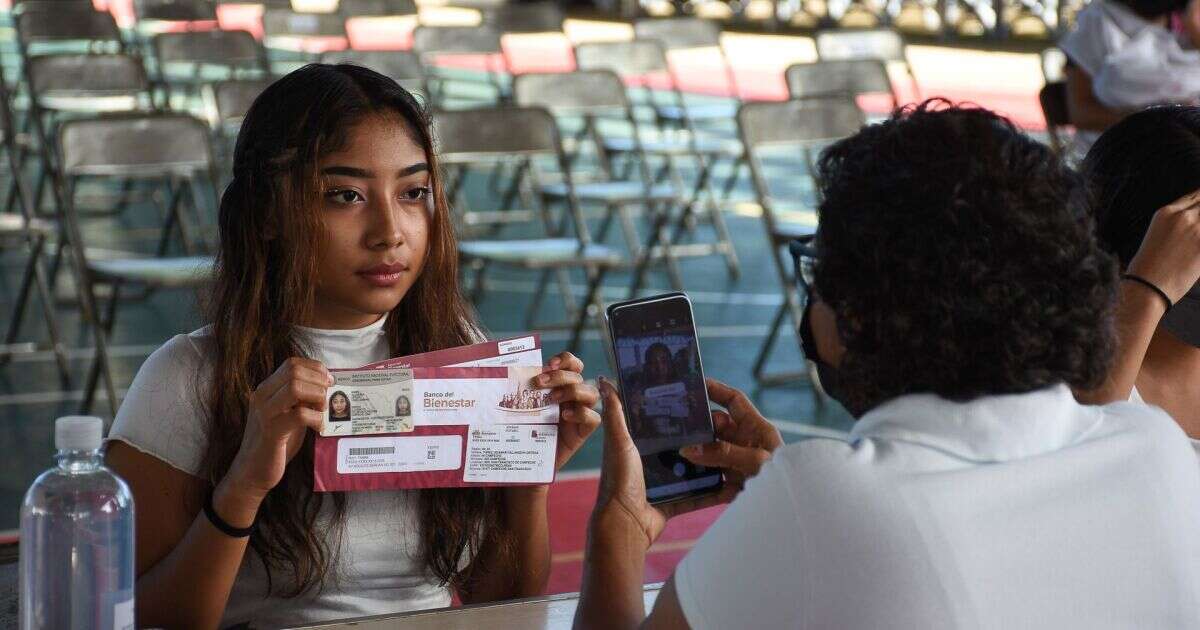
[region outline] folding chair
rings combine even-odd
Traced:
[[[37,180],[33,201],[35,213],[40,211],[46,184],[57,165],[54,137],[57,121],[64,116],[82,115],[153,108],[153,100],[149,82],[142,64],[136,58],[122,54],[52,54],[29,57],[25,59],[25,73],[29,84],[30,100],[29,120],[38,142],[43,169]],[[125,189],[119,207],[123,205],[129,189]],[[61,200],[55,197],[54,202],[61,207]]]
[[[647,157],[641,150],[639,126],[619,77],[607,69],[566,73],[534,73],[518,75],[514,80],[514,98],[517,105],[543,107],[558,116],[580,118],[589,135],[596,140],[599,165],[605,177],[602,181],[577,182],[569,177],[562,182],[542,184],[538,191],[545,200],[561,201],[573,198],[580,203],[602,205],[606,211],[597,236],[600,241],[604,240],[614,218],[618,219],[630,256],[636,263],[631,295],[635,295],[640,288],[650,261],[659,257],[663,258],[673,288],[683,290],[682,278],[678,265],[678,257],[684,255],[707,255],[712,253],[710,247],[698,252],[679,244],[685,214],[671,209],[685,205],[680,192],[672,183],[654,183]],[[629,127],[633,145],[630,157],[634,162],[638,176],[630,179],[617,178],[604,147],[604,136],[599,123],[603,121],[622,121]],[[646,244],[641,246],[631,211],[633,206],[644,206],[653,223]],[[674,234],[669,234],[667,228],[672,219],[676,220]],[[577,159],[568,163],[572,168]]]
[[[135,30],[139,46],[147,51],[150,38],[165,31],[176,30],[210,30],[218,28],[218,19],[216,11],[217,3],[213,0],[134,0],[133,5],[136,21]]]
[[[680,190],[688,189],[676,164],[679,158],[693,160],[697,166],[685,210],[689,227],[694,223],[695,207],[703,202],[717,237],[713,253],[724,254],[730,277],[737,277],[740,271],[735,248],[711,185],[713,167],[722,159],[729,159],[734,166],[732,177],[736,178],[737,165],[744,153],[739,140],[699,134],[689,119],[680,122],[685,127],[664,132],[660,126],[658,135],[644,133],[640,139],[641,150],[646,154],[664,158],[666,171]],[[670,70],[662,44],[653,40],[631,40],[633,41],[590,43],[577,46],[575,52],[577,65],[580,70],[607,70],[617,73],[627,84],[646,81],[650,77],[670,76]],[[613,154],[629,153],[635,149],[632,138],[604,136],[604,149]],[[674,89],[668,90],[674,104],[683,112],[685,105],[683,95],[672,82]],[[656,103],[655,90],[647,89],[646,96],[652,109]],[[659,172],[654,181],[662,180]]]
[[[834,61],[864,59],[873,59],[882,61],[886,64],[902,64],[909,79],[915,100],[919,100],[920,89],[915,74],[906,54],[906,45],[900,33],[890,28],[872,28],[868,29],[841,29],[820,31],[816,35],[815,41],[819,59],[823,61]]]
[[[446,97],[446,85],[451,82],[484,83],[495,92],[497,101],[503,102],[510,100],[510,91],[502,80],[509,76],[508,65],[502,49],[500,33],[490,26],[423,26],[416,27],[413,36],[413,48],[425,69],[426,84],[424,92],[435,103],[441,105]],[[483,57],[483,78],[453,72],[441,66],[445,61]]]
[[[303,13],[290,10],[267,7],[264,11],[262,19],[263,29],[263,44],[270,51],[290,53],[297,56],[303,62],[314,60],[318,54],[332,50],[341,50],[349,47],[348,37],[345,28],[344,17],[338,13]]]
[[[409,15],[415,15],[419,12],[416,3],[412,0],[340,0],[338,6],[339,13],[345,18],[382,17],[389,17]]]
[[[0,246],[24,246],[28,248],[28,256],[3,343],[0,347],[0,362],[6,362],[15,354],[36,351],[36,344],[18,344],[31,289],[36,290],[46,325],[51,349],[55,356],[63,388],[70,386],[70,369],[64,347],[60,340],[55,306],[42,263],[42,257],[47,239],[57,231],[56,225],[32,216],[29,193],[20,168],[16,142],[15,123],[10,104],[10,93],[6,82],[0,73],[0,136],[11,177],[9,210],[15,204],[20,213],[6,212],[0,215]]]
[[[43,1],[22,3],[14,12],[13,20],[18,48],[23,60],[32,55],[60,52],[126,52],[125,42],[112,14],[80,5]]]
[[[685,121],[696,122],[732,122],[737,110],[736,102],[740,97],[740,92],[734,72],[721,43],[721,25],[715,21],[692,17],[672,17],[668,18],[649,18],[636,20],[634,24],[635,39],[656,41],[660,43],[667,54],[704,49],[715,49],[719,54],[721,68],[717,71],[723,73],[734,102],[699,105],[663,105],[656,108],[656,114],[662,120],[686,128]],[[677,73],[672,69],[670,73],[673,89],[678,90],[681,82]]]
[[[489,26],[502,34],[562,33],[566,15],[559,3],[551,0],[500,5],[496,7],[483,9],[481,13],[482,24]]]
[[[755,359],[753,373],[760,385],[774,385],[790,381],[800,374],[767,374],[764,369],[783,323],[789,315],[795,325],[799,324],[802,314],[801,302],[794,285],[793,271],[782,250],[792,240],[815,232],[815,216],[807,214],[810,220],[786,220],[785,209],[776,205],[770,188],[761,153],[761,149],[785,145],[792,154],[797,144],[810,178],[815,182],[813,149],[857,132],[864,123],[863,113],[852,100],[844,98],[833,99],[748,103],[743,105],[738,114],[739,133],[747,150],[752,182],[759,205],[773,262],[781,283],[783,301],[773,320],[770,330]],[[795,182],[796,176],[790,175],[787,180]]]
[[[69,239],[75,245],[71,259],[84,319],[92,329],[96,346],[96,356],[89,371],[82,407],[84,413],[90,411],[101,378],[114,416],[117,405],[108,345],[116,316],[121,287],[133,284],[148,289],[194,287],[210,281],[213,259],[207,256],[165,257],[132,257],[97,260],[89,257],[73,199],[76,182],[84,178],[109,178],[136,179],[164,183],[172,190],[172,209],[163,228],[164,237],[174,229],[188,230],[186,216],[178,210],[184,196],[196,197],[195,188],[204,183],[211,186],[214,165],[208,139],[208,127],[201,120],[183,114],[133,113],[64,122],[59,132],[59,152],[62,157],[61,176],[55,179],[63,200],[63,219]],[[94,288],[98,284],[110,285],[111,293],[103,313],[99,309]]]
[[[232,159],[234,144],[243,119],[255,99],[271,84],[272,80],[264,79],[239,79],[217,82],[205,85],[202,91],[205,112],[205,116],[211,127],[219,163],[230,163]],[[219,183],[224,184],[223,180],[217,179]]]
[[[845,96],[852,98],[866,94],[886,94],[890,97],[892,110],[898,106],[899,100],[884,62],[873,59],[853,59],[849,60],[825,61],[794,64],[785,69],[785,78],[791,98],[797,99]]]
[[[542,218],[547,237],[515,240],[467,240],[459,244],[460,255],[464,262],[476,268],[472,297],[477,302],[485,291],[484,275],[489,265],[501,265],[542,272],[544,279],[550,271],[559,272],[561,281],[570,269],[584,269],[588,279],[582,307],[573,308],[569,286],[563,287],[563,296],[569,312],[574,312],[568,349],[577,350],[588,316],[601,313],[600,286],[607,272],[624,260],[618,251],[592,241],[578,202],[571,193],[571,173],[554,118],[548,111],[538,108],[487,108],[438,111],[434,116],[435,136],[439,141],[439,160],[446,165],[500,163],[516,161],[532,163],[523,173],[537,186],[537,160],[553,159],[564,176],[568,191],[566,220],[555,222],[542,207]],[[527,323],[531,329],[537,327],[535,319],[545,289],[545,281],[527,311]]]
[[[153,37],[152,44],[156,69],[156,81],[166,94],[168,107],[172,104],[171,95],[181,92],[186,99],[198,94],[202,86],[215,81],[249,77],[266,77],[271,75],[265,49],[249,32],[234,30],[207,30],[159,33]]]
[[[335,64],[347,63],[367,67],[389,77],[410,91],[415,93],[423,91],[425,87],[425,78],[423,66],[416,54],[408,51],[390,50],[346,50],[326,53],[322,56],[322,63]]]

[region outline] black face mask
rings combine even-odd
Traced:
[[[819,381],[822,388],[829,397],[845,406],[839,375],[838,368],[822,359],[818,351],[811,325],[811,312],[812,304],[811,299],[805,307],[799,328],[799,332],[803,352],[806,358],[815,364]]]

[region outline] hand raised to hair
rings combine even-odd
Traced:
[[[1164,291],[1173,303],[1185,295],[1200,278],[1200,191],[1195,191],[1158,210],[1155,214],[1140,247],[1128,267],[1127,272],[1142,277]],[[1193,0],[1192,6],[1199,6],[1200,0]]]

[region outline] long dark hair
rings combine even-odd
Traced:
[[[398,117],[424,148],[430,168],[434,204],[428,249],[422,273],[385,322],[386,336],[393,355],[425,352],[475,342],[479,334],[474,315],[458,289],[457,247],[430,131],[430,119],[421,104],[394,80],[359,66],[311,64],[289,74],[269,86],[250,107],[239,133],[233,160],[233,179],[221,198],[219,214],[220,243],[215,284],[208,307],[217,350],[212,383],[207,399],[210,422],[205,471],[214,485],[225,475],[241,443],[250,392],[289,357],[308,355],[296,333],[295,324],[305,321],[313,306],[317,253],[321,235],[319,158],[344,146],[349,129],[366,116],[382,114]],[[270,591],[291,597],[325,585],[344,530],[347,500],[343,493],[313,493],[313,439],[312,433],[263,503],[250,545],[266,564]],[[497,491],[481,489],[435,489],[420,491],[422,559],[433,576],[457,589],[466,586],[470,578],[459,566],[464,553],[473,554],[484,544],[511,548],[500,525],[501,505]],[[328,500],[333,528],[316,532],[317,517]],[[276,592],[272,570],[282,570],[286,578]]]
[[[1159,106],[1130,115],[1104,133],[1091,148],[1082,166],[1090,191],[1092,210],[1101,244],[1118,258],[1123,266],[1127,266],[1140,247],[1154,215],[1158,209],[1195,190],[1200,189],[1200,107],[1180,106]]]

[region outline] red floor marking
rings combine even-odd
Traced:
[[[551,550],[554,557],[548,589],[549,593],[571,592],[579,590],[582,569],[581,554],[585,547],[587,526],[598,490],[598,478],[591,477],[558,481],[552,485],[549,496],[548,511],[551,533]],[[715,507],[682,516],[672,520],[647,557],[644,581],[648,583],[663,581],[668,578],[693,541],[699,538],[723,511],[724,507]]]

